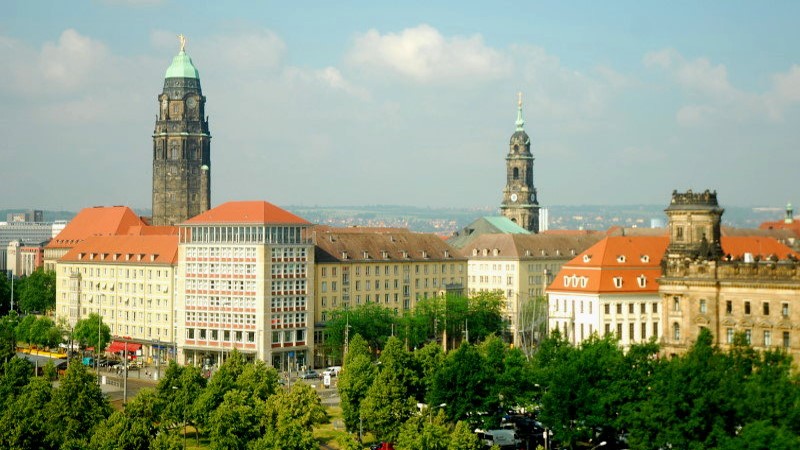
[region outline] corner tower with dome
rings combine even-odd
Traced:
[[[206,98],[202,95],[199,74],[185,50],[186,39],[180,34],[180,50],[166,71],[162,94],[158,95],[159,110],[153,135],[152,225],[175,225],[210,209],[210,135],[205,108]]]
[[[530,149],[531,145],[529,136],[524,130],[524,121],[522,111],[522,97],[519,93],[516,130],[511,137],[509,145],[509,152],[506,157],[507,173],[507,182],[503,192],[503,200],[500,208],[501,214],[523,228],[534,233],[539,233],[539,207],[533,174],[534,159]]]

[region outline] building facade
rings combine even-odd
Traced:
[[[660,341],[663,334],[661,297],[659,293],[658,279],[661,275],[661,261],[669,241],[668,237],[663,236],[609,236],[578,255],[562,267],[547,290],[548,300],[548,330],[558,330],[562,337],[576,346],[592,336],[616,335],[621,346],[628,349],[632,344],[646,342],[652,339]]]
[[[203,213],[181,224],[177,280],[178,341],[179,357],[185,362],[207,366],[221,363],[232,349],[236,348],[248,358],[263,360],[280,370],[295,370],[310,363],[313,350],[313,318],[314,252],[309,233],[309,222],[266,202],[228,202]]]
[[[542,300],[541,311],[535,311],[530,308],[545,295],[545,290],[563,264],[604,237],[602,233],[581,232],[573,234],[487,234],[478,237],[460,251],[468,260],[468,288],[471,295],[483,292],[501,292],[504,302],[503,315],[508,324],[512,342],[523,346],[522,337],[532,325],[546,319],[546,308]]]
[[[688,193],[673,193],[671,204],[666,210],[670,220],[670,244],[663,262],[663,274],[659,282],[663,307],[664,337],[664,351],[671,354],[685,352],[696,339],[701,329],[708,329],[722,348],[726,348],[733,342],[735,334],[742,333],[755,349],[785,348],[796,360],[800,355],[800,274],[799,254],[770,237],[720,236],[718,225],[722,212],[714,192]]]
[[[9,244],[13,241],[17,241],[21,246],[36,245],[49,241],[54,238],[53,237],[55,223],[39,222],[5,222],[0,224],[0,272],[4,273],[12,268],[9,267],[9,256],[8,252]],[[11,263],[15,266],[18,264],[16,259]],[[12,257],[17,258],[16,254]]]
[[[163,91],[158,97],[160,107],[153,135],[153,150],[152,225],[175,225],[208,210],[210,206],[210,134],[205,110],[206,98],[202,93],[198,72],[184,48],[185,42],[181,36],[181,46],[179,54],[175,56],[165,75]]]
[[[141,235],[95,236],[82,241],[60,258],[56,266],[56,316],[67,320],[70,327],[93,313],[99,314],[104,324],[108,325],[114,341],[129,342],[131,349],[142,349],[142,356],[159,356],[163,359],[174,354],[174,329],[175,268],[177,261],[178,238],[176,234],[168,235]]]
[[[520,93],[518,104],[518,114],[516,124],[516,130],[511,137],[509,145],[509,152],[506,157],[507,177],[506,185],[503,191],[503,198],[500,208],[502,215],[508,218],[521,227],[534,233],[539,232],[539,207],[533,174],[534,158],[531,152],[531,142],[529,136],[524,130],[524,121],[522,111],[522,101]]]

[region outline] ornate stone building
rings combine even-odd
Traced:
[[[502,215],[508,218],[524,229],[535,233],[539,232],[539,206],[533,180],[533,173],[534,159],[530,149],[530,138],[524,130],[524,121],[522,113],[522,101],[520,93],[518,104],[518,114],[515,133],[510,137],[509,152],[506,158],[507,164],[507,184],[503,191],[503,199],[500,209]]]
[[[152,225],[175,225],[208,210],[210,206],[210,135],[205,108],[206,98],[202,93],[198,72],[184,48],[185,41],[181,35],[181,46],[179,54],[175,57],[166,72],[163,91],[158,97],[160,106],[153,136],[153,160]]]
[[[659,280],[659,293],[661,297],[664,329],[663,348],[667,354],[680,353],[692,346],[702,328],[708,328],[723,349],[731,344],[736,333],[742,333],[755,349],[784,348],[797,359],[800,355],[800,268],[797,253],[770,237],[756,236],[720,236],[720,221],[723,209],[718,206],[716,192],[688,193],[673,193],[671,204],[666,210],[669,217],[670,243],[662,263],[662,276]]]

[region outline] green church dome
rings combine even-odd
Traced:
[[[175,56],[171,64],[166,71],[165,78],[190,78],[199,79],[199,74],[190,57],[189,57],[182,48],[178,55]]]

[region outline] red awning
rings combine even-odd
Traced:
[[[127,348],[128,353],[134,353],[141,348],[141,344],[128,342],[112,341],[108,347],[106,351],[114,353],[124,352]]]

